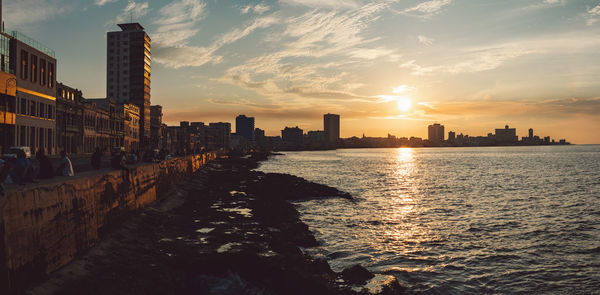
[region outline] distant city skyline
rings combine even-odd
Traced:
[[[179,121],[230,122],[240,113],[255,117],[257,127],[265,130],[267,135],[278,135],[284,126],[298,126],[304,130],[321,130],[323,112],[341,114],[341,137],[387,135],[427,137],[427,125],[440,122],[457,134],[486,134],[490,130],[509,124],[519,137],[528,136],[528,128],[555,138],[564,138],[573,143],[600,143],[600,82],[600,38],[600,0],[467,1],[463,0],[379,1],[354,0],[334,1],[284,0],[276,1],[211,1],[191,0],[161,1],[89,0],[5,0],[3,10],[6,30],[20,30],[53,49],[57,57],[57,81],[82,90],[85,97],[106,97],[106,32],[119,30],[116,24],[132,20],[142,24],[152,39],[152,104],[163,105],[164,122],[176,126]]]

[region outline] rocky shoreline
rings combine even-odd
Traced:
[[[289,201],[313,198],[341,197],[351,200],[351,196],[334,188],[310,182],[296,176],[252,171],[266,155],[216,160],[152,206],[132,216],[121,226],[113,230],[94,248],[51,276],[44,282],[29,290],[28,294],[402,294],[403,290],[394,277],[373,274],[359,265],[338,273],[334,272],[325,260],[314,258],[302,252],[301,248],[318,246],[317,241],[306,225],[299,218],[299,213]]]

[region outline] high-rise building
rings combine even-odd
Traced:
[[[340,115],[336,114],[329,114],[329,113],[324,115],[324,130],[329,142],[335,143],[340,137]]]
[[[244,115],[240,115],[236,117],[236,134],[241,136],[248,140],[249,141],[253,141],[254,139],[254,135],[255,121],[254,117],[247,117]]]
[[[456,137],[456,133],[452,131],[451,130],[448,134],[448,141],[455,141]]]
[[[494,136],[497,142],[506,144],[507,143],[514,143],[518,141],[518,138],[516,134],[516,129],[514,128],[510,128],[507,124],[504,129],[495,129],[495,134]]]
[[[444,125],[441,125],[437,123],[428,126],[428,140],[431,142],[436,143],[440,143],[444,141],[444,135],[445,137],[444,130]]]
[[[140,140],[142,146],[146,146],[150,143],[151,131],[150,133],[151,123],[150,105],[151,91],[151,39],[145,32],[143,27],[138,23],[128,23],[124,24],[118,24],[122,31],[108,32],[107,39],[107,97],[115,99],[119,104],[128,103],[137,105],[140,109],[141,120],[140,121]]]
[[[533,139],[534,135],[533,129],[531,127],[529,130],[529,139]]]
[[[292,128],[290,127],[285,127],[285,129],[281,131],[281,136],[282,140],[287,147],[292,148],[298,148],[302,146],[303,144],[303,130],[297,126]]]
[[[231,124],[227,122],[217,122],[215,123],[209,123],[207,135],[207,146],[209,150],[225,150],[229,149],[230,145],[231,129]]]

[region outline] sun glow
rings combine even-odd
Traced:
[[[397,103],[397,108],[401,111],[406,112],[410,110],[412,105],[412,103],[410,99],[406,98],[399,98],[396,103]]]

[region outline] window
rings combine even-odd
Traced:
[[[21,146],[25,146],[27,145],[26,140],[27,136],[26,131],[26,126],[20,126],[20,144]]]
[[[55,72],[54,68],[54,64],[49,62],[48,63],[48,86],[49,88],[53,88],[54,86]]]
[[[54,119],[54,107],[52,105],[48,105],[48,119]]]
[[[30,101],[30,110],[29,114],[32,116],[36,116],[37,112],[36,114],[36,102],[34,101]]]
[[[41,103],[40,102],[39,109],[39,117],[43,118],[47,117],[45,116],[46,104],[42,103]]]
[[[37,66],[38,64],[38,60],[37,56],[33,55],[31,55],[31,82],[36,83],[37,81],[38,70]]]
[[[20,114],[26,115],[28,114],[27,109],[27,100],[24,98],[19,99],[21,100],[20,110]]]
[[[45,86],[46,84],[46,79],[47,81],[46,74],[46,62],[44,59],[40,59],[40,85]]]
[[[28,62],[29,56],[26,50],[21,50],[21,79],[27,79],[28,77]]]

